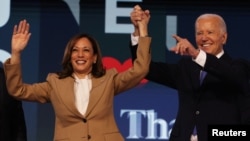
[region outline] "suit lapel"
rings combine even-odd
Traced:
[[[59,91],[58,94],[63,103],[67,109],[76,114],[79,116],[82,116],[78,110],[77,109],[75,103],[74,84],[74,78],[70,77],[68,77],[59,81],[58,82],[58,86],[63,87],[58,90]],[[102,89],[97,88],[100,84],[104,83],[104,80],[109,76],[103,76],[105,77],[97,78],[92,77],[92,88],[90,92],[89,103],[86,112],[85,117],[89,116],[89,115],[96,105],[103,95]]]
[[[189,70],[191,75],[190,79],[191,79],[192,84],[191,84],[193,88],[193,90],[197,90],[200,86],[200,80],[199,76],[200,78],[200,73],[201,67],[192,61],[190,65],[189,66]]]
[[[74,85],[74,78],[70,77],[66,77],[68,78],[62,79],[59,81],[58,82],[58,86],[60,87],[58,94],[61,100],[67,109],[71,111],[73,113],[77,114],[78,116],[81,115],[79,111],[77,109],[75,103]]]
[[[92,88],[90,92],[89,104],[87,108],[86,115],[85,113],[86,117],[90,114],[90,113],[101,98],[103,95],[102,89],[96,88],[102,83],[104,83],[104,81],[107,76],[103,76],[105,77],[97,78],[93,78],[92,76]]]

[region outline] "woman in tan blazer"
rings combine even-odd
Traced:
[[[113,106],[113,102],[114,96],[118,94],[134,87],[144,78],[148,71],[151,58],[150,49],[151,37],[148,37],[147,28],[148,21],[141,20],[138,24],[140,30],[139,45],[137,53],[137,59],[133,62],[133,66],[124,72],[118,73],[115,68],[107,70],[103,67],[100,49],[94,38],[87,34],[79,34],[73,37],[68,43],[66,47],[62,63],[62,71],[57,73],[49,73],[45,81],[40,83],[28,84],[23,82],[22,77],[20,56],[22,51],[26,46],[31,35],[29,31],[29,23],[25,20],[21,20],[19,25],[14,27],[12,39],[12,50],[11,57],[4,64],[4,66],[8,90],[11,95],[21,100],[33,101],[42,103],[51,102],[55,112],[55,124],[54,141],[60,141],[58,140],[70,141],[125,141],[118,128],[114,117]]]

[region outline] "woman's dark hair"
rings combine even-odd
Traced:
[[[101,51],[98,43],[91,35],[82,33],[83,34],[79,34],[72,37],[67,44],[65,49],[63,58],[62,63],[62,70],[63,71],[59,72],[58,71],[59,79],[65,78],[69,76],[72,76],[72,74],[74,71],[72,66],[71,61],[72,48],[75,46],[76,42],[82,38],[86,38],[91,42],[93,49],[93,53],[97,55],[97,59],[95,64],[94,62],[92,66],[92,70],[91,72],[92,76],[97,78],[103,76],[106,72],[106,71],[103,65],[102,60]]]

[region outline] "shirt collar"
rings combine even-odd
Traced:
[[[223,50],[217,54],[216,57],[219,58],[224,54],[224,50]]]

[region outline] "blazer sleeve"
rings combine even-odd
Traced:
[[[47,81],[40,83],[28,84],[23,82],[22,74],[21,69],[21,64],[10,64],[10,59],[7,59],[4,63],[4,68],[6,79],[6,84],[9,94],[16,98],[20,100],[31,101],[42,103],[49,102],[49,90],[51,89],[50,86]]]
[[[117,75],[115,78],[115,92],[116,94],[124,91],[133,87],[134,87],[139,84],[142,79],[147,75],[149,69],[149,65],[151,60],[151,50],[150,46],[151,42],[151,37],[139,37],[138,49],[136,50],[136,54],[137,58],[134,59],[132,65],[132,67],[125,71],[118,74]]]

